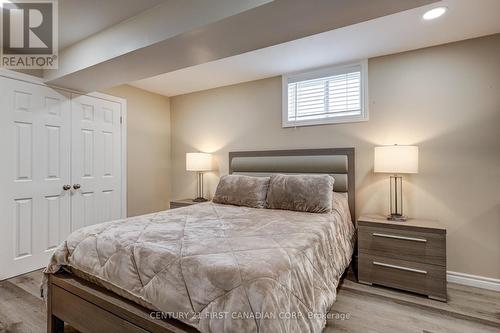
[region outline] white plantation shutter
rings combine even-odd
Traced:
[[[329,123],[352,121],[357,121],[366,119],[366,113],[364,109],[363,78],[364,73],[362,64],[358,64],[350,66],[330,69],[284,77],[284,85],[286,84],[285,96],[286,110],[284,110],[284,117],[286,114],[286,121],[284,118],[284,126],[294,126]]]

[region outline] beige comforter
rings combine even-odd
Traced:
[[[211,202],[87,227],[74,232],[56,250],[45,273],[54,273],[64,266],[89,276],[96,282],[126,297],[156,309],[195,327],[202,332],[321,332],[325,324],[325,315],[335,300],[338,281],[351,259],[354,233],[345,198],[336,195],[335,211],[327,214],[302,213],[283,210],[258,209],[216,204]]]

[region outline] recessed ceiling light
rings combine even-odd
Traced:
[[[436,7],[438,8],[434,8],[428,11],[423,15],[423,19],[428,20],[436,19],[437,18],[441,16],[447,11],[447,7]]]

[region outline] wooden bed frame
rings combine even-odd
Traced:
[[[154,312],[105,289],[67,272],[49,275],[47,297],[47,333],[64,332],[64,323],[68,324],[82,333],[112,333],[141,332],[176,333],[199,332],[194,328],[174,319],[160,319],[154,318]],[[348,162],[348,198],[352,217],[354,221],[354,148],[332,148],[328,149],[314,149],[244,152],[229,152],[230,162],[235,157],[241,156],[250,157],[275,156],[303,156],[326,155],[346,155]]]
[[[64,322],[83,333],[87,332],[98,333],[152,332],[165,333],[177,333],[198,332],[197,330],[177,320],[154,319],[151,315],[152,311],[87,281],[68,273],[60,273],[49,276],[47,299],[47,332],[64,332]]]

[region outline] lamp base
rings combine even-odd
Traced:
[[[407,221],[407,216],[406,216],[399,214],[392,214],[387,216],[387,220],[400,222],[404,222]]]
[[[198,197],[194,199],[193,198],[193,202],[206,202],[209,200],[202,197]]]

